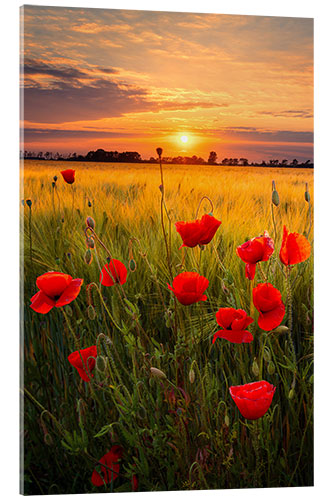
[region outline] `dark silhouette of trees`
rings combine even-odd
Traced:
[[[208,162],[208,164],[216,164],[217,162],[217,153],[215,151],[211,151],[209,155]]]

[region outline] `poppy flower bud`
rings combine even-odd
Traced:
[[[159,189],[162,194],[163,192],[163,185],[161,185],[163,184],[159,185]]]
[[[164,372],[163,372],[157,368],[153,367],[151,367],[150,370],[151,374],[155,377],[162,379],[166,379],[167,378]]]
[[[93,249],[95,248],[95,242],[94,238],[90,236],[86,240],[87,247]]]
[[[30,209],[32,205],[32,203],[31,199],[27,199],[26,202],[27,205]]]
[[[96,361],[96,367],[99,372],[104,373],[106,369],[106,361],[104,356],[97,356]]]
[[[51,446],[53,444],[53,440],[51,435],[48,433],[47,432],[44,436],[44,441],[46,445]]]
[[[256,360],[256,358],[255,358],[252,364],[252,365],[251,369],[253,374],[256,376],[260,375],[259,374],[259,368],[258,364]]]
[[[90,208],[92,205],[89,199],[88,201],[88,207]]]
[[[138,411],[137,409],[137,414],[138,418],[142,419],[142,420],[146,418],[147,414],[146,410],[143,406],[139,406]]]
[[[55,262],[58,266],[60,263],[60,258],[58,257],[55,258]]]
[[[70,305],[66,305],[64,308],[66,314],[70,317],[74,316],[73,315],[73,311]]]
[[[309,204],[310,200],[310,195],[308,191],[308,183],[306,183],[305,196],[306,203],[307,201]]]
[[[263,355],[265,361],[268,363],[271,361],[271,355],[270,350],[266,347],[265,347]]]
[[[273,190],[272,193],[272,203],[276,206],[278,206],[280,202],[278,192],[275,190]]]
[[[295,391],[294,388],[291,388],[288,395],[288,399],[291,400],[293,399],[295,395]]]
[[[193,369],[190,369],[189,374],[189,380],[191,384],[193,384],[195,380],[195,373]]]
[[[53,178],[54,182],[58,181],[57,180],[57,178],[56,174]]]
[[[226,413],[224,420],[224,421],[225,424],[228,428],[230,424],[230,420],[228,415]]]
[[[90,304],[87,309],[87,313],[88,317],[90,320],[94,320],[96,317],[96,312],[95,307],[91,304]]]
[[[273,330],[273,333],[282,334],[287,333],[289,329],[288,327],[284,325],[281,325],[279,326]]]
[[[87,217],[86,221],[86,225],[91,228],[94,229],[95,227],[95,221],[92,217],[88,216],[90,217]]]
[[[131,259],[129,262],[129,269],[132,273],[133,272],[135,271],[137,266],[136,267],[136,263],[134,259]]]
[[[92,253],[90,249],[88,248],[85,253],[84,260],[87,265],[90,265],[92,261]]]
[[[52,183],[52,187],[55,188],[56,183],[53,181]]]
[[[271,375],[273,375],[275,372],[275,366],[273,362],[271,361],[269,361],[267,368],[268,373]]]
[[[160,159],[163,152],[163,149],[159,147],[155,149],[157,150],[156,151],[159,157]]]

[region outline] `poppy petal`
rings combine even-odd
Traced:
[[[71,302],[79,295],[82,283],[83,283],[83,279],[73,279],[69,285],[64,291],[56,303],[56,307],[59,307],[64,306],[70,303]]]
[[[222,329],[215,333],[213,339],[212,343],[214,344],[217,338],[221,338],[233,343],[241,344],[242,343],[249,343],[253,341],[253,335],[249,332],[245,330],[226,330]]]
[[[59,297],[70,284],[72,280],[71,276],[63,273],[57,272],[47,272],[37,278],[36,283],[38,288],[44,292],[48,297],[53,298],[58,296]]]
[[[38,291],[31,299],[31,303],[30,307],[35,311],[39,313],[44,314],[48,313],[55,305],[55,301],[49,298],[46,294],[41,291]]]
[[[260,328],[266,331],[270,331],[279,326],[281,323],[285,315],[285,305],[281,302],[279,305],[270,311],[266,312],[259,312],[258,325]]]
[[[252,280],[254,279],[256,270],[256,264],[248,263],[247,263],[245,267],[245,275],[247,279]]]

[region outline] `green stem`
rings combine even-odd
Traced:
[[[290,348],[292,355],[294,367],[293,378],[291,389],[295,389],[296,379],[297,359],[294,344],[292,337],[293,316],[292,305],[292,294],[290,278],[290,274],[291,270],[290,266],[287,266],[286,278],[287,296],[288,320],[288,337]]]

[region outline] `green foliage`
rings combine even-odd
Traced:
[[[90,479],[98,460],[115,444],[122,445],[124,452],[113,491],[131,491],[132,475],[137,474],[140,491],[253,487],[254,472],[262,487],[304,486],[313,484],[313,291],[312,259],[292,269],[293,297],[293,336],[297,359],[296,384],[290,399],[294,370],[287,334],[272,333],[267,337],[262,362],[262,378],[276,386],[276,392],[270,409],[258,423],[258,447],[254,441],[253,428],[240,414],[229,394],[229,387],[259,379],[261,332],[255,321],[250,327],[254,340],[252,344],[234,345],[219,338],[213,346],[211,340],[217,329],[215,314],[219,307],[242,308],[251,313],[251,291],[249,281],[245,279],[244,264],[235,254],[235,246],[254,236],[251,226],[252,218],[270,215],[270,195],[255,202],[258,210],[244,228],[240,222],[241,239],[235,237],[238,227],[230,227],[225,219],[211,244],[203,252],[197,248],[179,251],[179,237],[173,227],[166,227],[174,276],[183,270],[198,270],[210,280],[206,302],[185,307],[175,302],[166,285],[171,283],[158,213],[152,210],[134,220],[127,217],[129,207],[139,211],[148,191],[146,186],[131,182],[126,186],[110,182],[77,189],[75,207],[81,210],[71,212],[71,199],[56,199],[55,208],[37,202],[42,196],[33,178],[25,189],[33,201],[31,208],[24,206],[24,284],[23,314],[24,328],[24,383],[28,393],[24,406],[25,494],[107,492],[109,487],[94,488]],[[29,309],[30,298],[36,291],[36,277],[49,270],[57,270],[85,280],[79,298],[64,308],[54,308],[44,316]],[[85,263],[86,246],[84,233],[87,199],[95,200],[89,210],[96,223],[95,231],[112,255],[126,264],[130,261],[128,239],[133,238],[133,252],[136,265],[128,275],[126,285],[105,288],[99,285],[99,273],[108,255],[95,239],[91,264]],[[105,369],[95,371],[91,383],[83,382],[66,357],[79,346],[83,348],[96,344]],[[277,257],[281,237],[280,231],[272,260],[261,265],[272,284],[278,288],[286,302],[285,280]],[[274,208],[279,232],[286,212],[292,219],[294,199],[285,199],[279,186],[281,204]],[[181,204],[174,207],[173,221],[181,220],[185,194],[180,190]],[[223,193],[225,210],[232,214],[237,202]],[[152,366],[166,373],[167,379],[152,378],[150,371]],[[306,222],[301,218],[293,230],[303,231]],[[272,223],[266,218],[263,226],[273,232]],[[256,357],[257,368],[253,374],[253,362]],[[89,293],[84,288],[94,282]],[[257,272],[256,282],[263,281]],[[303,190],[300,201],[305,204]]]

